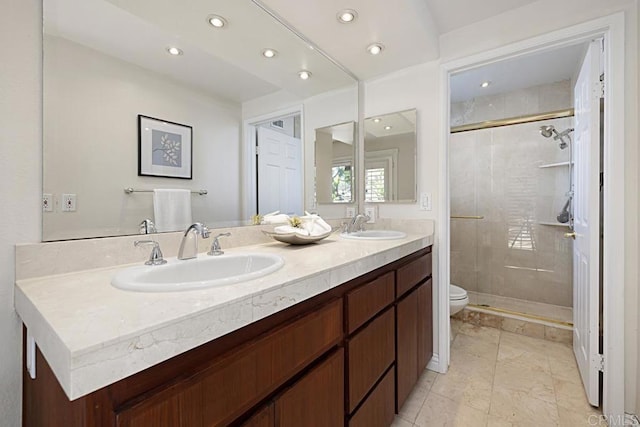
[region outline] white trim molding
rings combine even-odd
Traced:
[[[554,49],[603,37],[605,41],[605,97],[604,174],[604,256],[603,267],[604,293],[603,297],[604,315],[604,346],[605,362],[603,392],[603,412],[607,420],[624,420],[624,345],[624,313],[625,229],[624,173],[625,105],[624,12],[614,14],[572,26],[519,42],[442,64],[441,69],[442,125],[440,143],[440,199],[442,210],[438,228],[440,247],[439,263],[441,286],[438,301],[443,312],[439,317],[439,363],[449,365],[449,330],[448,326],[449,300],[450,269],[449,190],[449,157],[450,95],[449,78],[451,74],[488,64],[529,54]]]

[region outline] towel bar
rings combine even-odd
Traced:
[[[150,193],[154,191],[152,190],[143,190],[133,189],[132,187],[124,188],[124,192],[127,194],[131,194],[135,192],[146,192]],[[208,194],[208,190],[202,189],[200,190],[192,190],[191,193],[201,195],[206,195]]]

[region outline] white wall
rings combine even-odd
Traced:
[[[14,278],[14,244],[20,242],[36,242],[40,240],[41,148],[41,44],[42,8],[40,0],[0,0],[0,40],[7,41],[4,48],[6,56],[0,67],[0,129],[0,196],[4,202],[0,220],[0,321],[0,424],[8,426],[21,426],[21,373],[21,324],[13,308]]]
[[[192,195],[193,220],[212,225],[240,220],[240,147],[241,113],[240,104],[224,101],[156,73],[59,37],[46,36],[44,50],[44,141],[44,192],[54,194],[54,212],[44,212],[44,238],[50,240],[137,233],[139,223],[146,218],[153,218],[152,194],[146,193],[125,194],[122,188],[131,187],[139,189],[170,188],[205,189],[209,192],[207,196]],[[193,180],[188,180],[138,176],[138,114],[193,126]],[[77,212],[62,212],[59,201],[62,193],[77,193]]]
[[[401,71],[365,83],[365,117],[412,108],[418,108],[418,192],[432,192],[434,208],[432,212],[420,212],[417,205],[380,205],[380,216],[401,218],[426,217],[441,220],[441,207],[437,204],[439,180],[438,147],[443,122],[439,65],[445,62],[506,45],[620,11],[626,11],[625,31],[626,35],[625,57],[626,63],[625,93],[630,95],[625,100],[625,172],[626,176],[625,199],[625,226],[627,233],[625,244],[627,259],[625,275],[625,411],[637,413],[640,409],[640,385],[637,380],[637,373],[640,369],[638,334],[638,303],[638,264],[634,261],[639,259],[638,244],[638,156],[638,31],[637,0],[567,0],[560,2],[552,0],[542,0],[529,5],[443,35],[440,40],[441,59]],[[437,289],[437,271],[435,284]]]

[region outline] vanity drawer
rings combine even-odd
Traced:
[[[390,272],[346,294],[348,333],[350,334],[394,301],[394,273]]]
[[[396,285],[396,295],[398,299],[409,290],[432,274],[432,254],[428,253],[416,259],[401,267],[397,270]]]
[[[391,368],[386,374],[367,399],[349,421],[348,427],[387,427],[392,424],[395,416],[395,406],[394,402],[395,390],[395,368]]]
[[[362,399],[394,361],[395,357],[395,330],[394,311],[391,307],[348,341],[348,368],[349,384],[348,396],[349,402],[348,409],[351,413]]]

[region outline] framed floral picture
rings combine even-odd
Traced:
[[[138,151],[138,175],[186,179],[192,179],[192,127],[185,125],[141,115],[138,115],[139,144]]]

